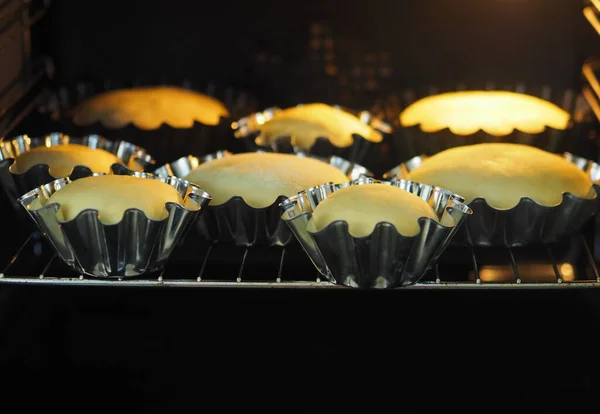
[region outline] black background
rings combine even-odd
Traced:
[[[249,90],[264,106],[296,104],[300,101],[338,101],[349,98],[354,105],[370,106],[370,100],[406,88],[417,88],[427,85],[452,86],[462,82],[473,88],[491,80],[499,87],[520,82],[537,85],[546,84],[558,89],[578,88],[582,60],[599,50],[598,37],[582,15],[582,0],[402,0],[343,1],[335,0],[293,2],[267,0],[210,2],[183,0],[158,1],[126,0],[85,1],[55,0],[39,45],[54,56],[59,82],[91,78],[175,82],[185,78],[201,84],[210,80]],[[313,48],[313,30],[319,30],[318,39],[330,38],[336,74],[330,76],[325,73],[326,46],[322,43]],[[377,82],[369,87],[368,80]]]

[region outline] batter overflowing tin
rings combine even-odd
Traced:
[[[157,157],[157,161],[162,164],[189,153],[204,155],[226,147],[234,138],[230,127],[232,120],[253,112],[255,107],[253,102],[243,93],[230,88],[218,87],[212,84],[196,88],[188,83],[177,85],[157,84],[141,85],[138,81],[128,85],[105,82],[101,84],[80,83],[74,86],[61,88],[49,110],[58,119],[58,123],[64,131],[77,135],[94,133],[116,140],[126,140],[146,148]]]
[[[280,205],[282,216],[320,273],[332,282],[352,287],[369,288],[392,288],[410,285],[418,282],[435,263],[465,219],[471,215],[471,211],[462,201],[461,197],[443,189],[406,180],[399,180],[391,182],[364,177],[358,180],[339,184],[327,183],[304,191],[283,201]]]
[[[318,103],[299,105],[288,109],[273,108],[245,117],[232,124],[236,138],[244,141],[250,151],[259,149],[283,153],[302,153],[326,157],[336,155],[353,162],[363,163],[371,153],[376,152],[376,148],[382,143],[385,134],[391,133],[391,127],[366,111],[354,114],[341,108]]]
[[[210,199],[210,195],[194,185],[175,177],[162,178],[150,174],[130,171],[124,167],[114,166],[114,174],[97,173],[76,179],[60,178],[31,191],[20,198],[19,202],[23,206],[62,260],[76,271],[86,275],[104,278],[132,277],[162,269],[171,254],[182,242]]]
[[[73,137],[60,133],[54,133],[41,137],[30,137],[26,135],[18,136],[10,140],[0,142],[0,182],[16,210],[21,213],[22,209],[16,201],[19,197],[29,191],[58,178],[70,177],[75,178],[93,173],[110,173],[112,165],[120,164],[134,171],[146,171],[155,166],[154,159],[145,149],[125,141],[111,141],[97,135],[89,135],[78,137]]]
[[[497,88],[491,83],[482,88],[460,86],[455,89],[442,89],[433,87],[427,90],[407,90],[389,97],[377,103],[372,110],[394,125],[391,141],[395,160],[392,165],[396,165],[404,160],[424,154],[429,156],[456,146],[503,142],[530,145],[550,152],[561,153],[565,151],[584,154],[595,150],[584,137],[595,127],[590,120],[591,110],[583,97],[571,90],[553,90],[548,87],[536,87],[528,85],[518,85],[508,88]]]
[[[287,226],[280,219],[279,202],[305,188],[329,181],[345,182],[349,179],[371,174],[368,170],[361,166],[336,156],[325,158],[308,157],[303,154],[294,155],[263,152],[242,153],[233,155],[222,151],[202,158],[190,156],[183,157],[156,170],[156,174],[165,175],[172,174],[199,185],[211,193],[213,200],[196,226],[201,237],[212,242],[230,243],[242,246],[262,245],[275,246],[285,246],[294,239]]]
[[[421,180],[429,184],[445,185],[452,191],[463,191],[466,201],[474,213],[473,218],[469,220],[455,239],[457,243],[479,246],[519,246],[531,244],[555,242],[579,230],[598,210],[600,203],[598,180],[600,168],[596,163],[567,153],[562,157],[536,148],[513,144],[479,144],[447,150],[432,157],[422,156],[414,158],[400,165],[386,174],[387,179],[408,179]],[[455,158],[464,156],[463,162],[456,165]]]

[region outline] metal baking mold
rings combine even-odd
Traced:
[[[75,180],[68,177],[57,179],[25,194],[19,200],[46,239],[50,242],[59,257],[68,265],[81,274],[103,278],[125,278],[161,270],[171,254],[185,238],[195,222],[211,199],[210,195],[198,187],[176,177],[163,178],[148,173],[134,172],[122,166],[114,165],[113,174],[136,176],[140,178],[158,180],[171,186],[177,190],[189,207],[171,202],[164,204],[168,213],[166,219],[156,220],[148,218],[144,212],[138,209],[128,209],[119,223],[107,225],[100,221],[97,209],[84,209],[75,219],[64,222],[59,221],[56,215],[60,207],[58,203],[48,203],[50,196],[68,185]],[[105,173],[94,173],[87,176],[99,176]]]
[[[373,134],[376,135],[377,140],[353,134],[353,143],[346,147],[337,147],[330,142],[329,137],[318,137],[310,148],[304,149],[295,145],[292,137],[280,136],[268,144],[261,143],[260,126],[270,120],[278,113],[283,110],[274,106],[263,111],[255,113],[238,120],[231,125],[236,138],[243,141],[249,150],[262,150],[275,152],[300,154],[304,153],[324,157],[336,155],[353,162],[362,163],[367,157],[383,140],[383,134],[389,134],[393,131],[390,125],[372,115],[369,111],[353,112],[339,106],[333,106],[336,110],[348,112],[357,116],[361,122],[373,128]]]
[[[279,207],[279,203],[288,197],[282,194],[270,206],[263,208],[255,208],[249,205],[240,197],[233,197],[225,203],[218,205],[209,205],[196,225],[197,230],[202,238],[215,242],[230,243],[240,246],[267,245],[274,246],[284,246],[294,239],[287,226],[281,222]],[[158,168],[153,172],[160,176],[167,176],[171,174],[183,178],[199,165],[217,159],[229,156],[230,152],[221,151],[202,157],[186,156]],[[332,156],[328,158],[309,156],[328,163],[339,169],[350,179],[356,179],[363,176],[373,176],[369,170],[360,165],[336,156]],[[298,157],[307,157],[305,153],[298,153]]]
[[[48,147],[69,144],[77,144],[96,149],[102,149],[116,155],[123,163],[127,167],[133,171],[146,171],[154,166],[155,162],[151,155],[147,153],[145,149],[125,141],[110,141],[99,135],[87,135],[79,137],[73,137],[60,133],[52,133],[42,137],[30,137],[26,135],[20,135],[10,140],[0,141],[0,182],[15,208],[21,211],[21,206],[15,201],[22,195],[32,190],[61,177],[55,177],[50,174],[48,164],[39,164],[32,167],[25,172],[20,174],[11,172],[12,166],[18,156],[32,149],[43,146]],[[91,174],[91,170],[84,166],[76,166],[70,175],[73,179]]]
[[[289,227],[319,272],[331,282],[351,287],[368,288],[392,288],[413,285],[432,267],[463,223],[472,213],[471,209],[463,203],[463,198],[446,190],[406,180],[382,181],[367,177],[341,184],[327,183],[307,190],[285,200],[280,205],[283,219]],[[376,225],[372,233],[365,237],[354,237],[349,234],[347,222],[342,220],[334,221],[318,232],[311,232],[306,229],[314,210],[321,202],[334,192],[351,185],[373,184],[392,185],[417,195],[430,204],[439,218],[439,222],[423,217],[418,220],[421,230],[417,236],[407,237],[399,233],[391,223],[383,222]],[[455,223],[448,226],[440,223]]]
[[[53,95],[51,102],[46,105],[45,112],[49,118],[53,118],[62,131],[75,135],[95,133],[113,140],[125,140],[142,146],[155,156],[160,165],[188,153],[207,154],[236,144],[231,129],[231,121],[257,110],[256,100],[245,92],[227,85],[220,85],[213,82],[198,84],[187,79],[172,85],[204,94],[222,102],[232,115],[222,118],[218,125],[206,125],[196,121],[188,128],[177,128],[163,122],[157,129],[149,130],[138,129],[132,122],[120,128],[109,128],[99,121],[89,125],[76,125],[72,118],[74,108],[83,101],[99,94],[120,89],[128,89],[143,86],[165,85],[160,79],[150,80],[131,79],[117,82],[109,79],[98,79],[98,82],[78,82],[74,84],[61,85]]]
[[[493,142],[503,142],[516,143],[534,146],[550,152],[559,153],[566,152],[585,153],[590,146],[584,138],[595,126],[596,121],[590,120],[589,109],[584,97],[572,90],[556,90],[548,85],[539,86],[520,83],[501,87],[490,81],[483,85],[457,85],[453,87],[429,87],[425,89],[408,89],[395,94],[377,103],[372,111],[394,126],[390,141],[393,148],[393,153],[399,155],[390,165],[395,165],[406,159],[424,154],[431,155],[453,147]],[[493,136],[481,130],[469,135],[457,135],[447,128],[434,132],[423,132],[419,124],[410,127],[402,126],[399,121],[399,114],[411,104],[421,99],[443,93],[465,90],[503,90],[531,95],[552,103],[569,113],[572,121],[566,129],[562,130],[546,127],[541,133],[531,134],[516,129],[506,136]]]
[[[527,197],[522,198],[516,206],[510,209],[502,210],[493,208],[482,198],[477,198],[467,203],[473,211],[474,217],[468,221],[454,239],[452,243],[474,246],[497,246],[514,247],[532,244],[556,242],[562,238],[579,230],[600,208],[600,185],[596,184],[600,178],[600,165],[592,161],[569,153],[564,153],[565,159],[587,173],[594,183],[591,192],[595,192],[595,197],[591,198],[578,197],[570,193],[563,193],[563,199],[561,203],[555,206],[544,206]],[[422,164],[428,156],[422,155],[411,159],[387,172],[383,177],[392,181],[406,178],[408,173]]]

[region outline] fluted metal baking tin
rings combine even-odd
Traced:
[[[60,87],[46,111],[59,120],[55,122],[66,132],[75,135],[81,135],[93,133],[115,140],[125,140],[144,147],[156,157],[158,163],[162,164],[188,153],[203,155],[236,145],[231,128],[232,121],[257,110],[256,101],[246,93],[228,86],[220,85],[212,82],[204,84],[195,84],[188,80],[175,83],[158,80],[151,82],[133,79],[128,82],[117,83],[108,79],[103,79],[94,83],[84,82]],[[205,94],[221,101],[227,108],[231,115],[227,117],[222,117],[218,125],[206,125],[196,120],[190,128],[178,128],[165,123],[152,130],[143,130],[130,123],[120,128],[108,128],[101,121],[88,125],[76,125],[72,119],[73,109],[83,101],[98,94],[116,90],[159,85],[171,85]]]
[[[472,213],[468,206],[464,205],[462,197],[440,188],[421,184],[407,180],[381,181],[366,177],[342,184],[327,183],[307,190],[285,200],[280,205],[283,219],[288,225],[319,272],[332,282],[352,287],[369,288],[393,288],[411,285],[419,281],[428,269],[432,267],[463,223]],[[417,195],[430,204],[439,218],[439,223],[429,218],[422,217],[418,220],[421,230],[418,235],[411,237],[402,236],[391,223],[384,222],[377,224],[371,234],[365,237],[354,237],[349,234],[347,222],[341,220],[330,223],[325,229],[313,233],[307,230],[307,225],[315,208],[332,193],[350,185],[363,185],[373,183],[396,186]],[[440,223],[455,223],[452,227]],[[369,199],[361,202],[368,203]]]
[[[34,166],[22,174],[12,173],[11,168],[18,156],[32,149],[44,146],[48,147],[69,144],[77,144],[96,149],[102,149],[114,154],[130,169],[134,171],[146,171],[156,165],[151,155],[147,153],[145,149],[125,141],[111,141],[97,135],[88,135],[80,137],[73,137],[60,133],[52,133],[42,137],[30,137],[26,135],[21,135],[9,140],[0,142],[0,183],[17,210],[21,212],[22,208],[16,200],[22,195],[32,190],[61,177],[55,177],[50,174],[48,165],[40,164]],[[77,166],[69,176],[74,179],[83,175],[88,175],[92,173],[87,167]]]
[[[293,138],[283,136],[276,139],[269,145],[262,145],[257,141],[260,141],[260,126],[275,116],[281,109],[276,107],[272,107],[245,117],[231,124],[236,138],[244,141],[247,149],[252,151],[261,150],[285,153],[291,153],[300,154],[305,153],[322,157],[327,157],[335,155],[356,163],[363,163],[368,156],[382,142],[375,142],[357,134],[353,134],[353,143],[347,147],[337,147],[330,142],[329,137],[319,137],[310,149],[303,149],[293,145]],[[372,127],[383,139],[383,134],[390,134],[392,130],[391,126],[377,118],[367,111],[362,111],[354,114],[364,123]],[[334,106],[337,110],[351,112],[338,106]]]
[[[482,198],[475,199],[468,203],[474,214],[452,241],[452,243],[475,246],[497,246],[514,247],[540,243],[552,243],[579,230],[600,208],[600,185],[594,184],[595,197],[591,198],[578,197],[570,193],[564,193],[562,202],[555,206],[543,206],[530,198],[524,197],[514,208],[503,210],[496,209],[492,207]],[[418,167],[428,157],[424,156],[415,157],[396,167],[385,174],[383,178],[392,180],[405,179],[410,171]],[[564,157],[589,175],[593,182],[600,180],[600,165],[592,161],[565,152]]]
[[[109,225],[101,223],[96,209],[85,209],[75,219],[64,222],[59,221],[56,214],[60,207],[57,203],[48,203],[50,196],[73,182],[71,178],[60,178],[31,191],[21,197],[19,201],[54,248],[58,256],[68,265],[82,274],[103,278],[121,278],[138,276],[144,273],[161,270],[171,254],[182,242],[210,199],[210,195],[196,186],[176,177],[163,178],[151,174],[131,171],[121,166],[115,166],[114,173],[161,181],[174,187],[188,204],[192,204],[191,208],[175,203],[166,203],[167,217],[161,220],[149,219],[144,212],[138,209],[128,209],[119,223]],[[103,172],[89,175],[102,176]]]
[[[264,208],[255,208],[250,206],[240,197],[234,197],[220,205],[209,205],[196,225],[198,231],[201,237],[212,242],[233,243],[239,246],[267,245],[274,246],[284,246],[294,239],[287,226],[281,222],[279,203],[287,198],[282,195],[276,199],[272,205]],[[221,151],[202,157],[186,156],[158,168],[153,173],[162,176],[174,175],[183,178],[199,165],[206,162],[225,157],[231,154],[226,151]],[[339,169],[350,179],[356,179],[362,176],[372,176],[371,172],[362,166],[339,157],[333,156],[326,158],[311,156],[329,164]],[[297,156],[303,157],[308,156],[300,152]]]
[[[558,153],[568,151],[578,153],[587,153],[588,148],[593,150],[593,141],[581,139],[594,127],[594,123],[587,121],[585,100],[581,95],[572,90],[553,90],[548,86],[536,86],[520,84],[499,87],[490,82],[485,85],[458,85],[454,88],[445,88],[431,87],[426,90],[405,90],[379,103],[372,109],[372,113],[381,114],[384,119],[394,125],[394,129],[391,140],[396,156],[391,165],[396,165],[402,161],[422,154],[431,155],[453,147],[480,143],[497,142],[505,142],[516,143],[534,146],[550,152]],[[411,104],[421,99],[438,94],[464,90],[504,90],[531,95],[553,103],[569,113],[573,121],[565,130],[560,130],[549,127],[537,134],[532,134],[517,130],[505,136],[497,136],[491,135],[481,130],[469,135],[461,135],[455,134],[447,128],[434,132],[422,132],[420,125],[405,127],[400,125],[399,120],[400,113]]]

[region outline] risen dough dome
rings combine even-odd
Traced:
[[[77,125],[88,125],[99,122],[108,128],[121,128],[130,123],[141,129],[150,130],[159,128],[161,124],[165,123],[175,128],[189,128],[193,126],[194,120],[206,125],[218,125],[222,116],[228,116],[229,112],[221,102],[209,96],[181,88],[165,86],[126,89],[112,91],[95,96],[81,103],[74,111],[73,122]]]
[[[276,153],[242,153],[211,161],[201,165],[195,169],[184,178],[189,181],[196,184],[209,193],[212,197],[211,205],[223,204],[233,197],[238,196],[242,197],[248,205],[257,208],[262,208],[272,205],[279,196],[291,196],[306,189],[331,181],[338,183],[349,180],[340,170],[322,161],[293,155]]]
[[[295,144],[304,149],[310,148],[318,138],[328,138],[333,145],[339,147],[349,147],[353,141],[352,135],[357,134],[368,140],[379,142],[383,139],[381,134],[362,122],[359,118],[345,111],[337,109],[331,106],[319,103],[315,103],[289,108],[277,113],[272,119],[264,123],[260,128],[261,134],[256,141],[262,145],[268,144],[279,137],[289,136],[294,138]]]
[[[114,154],[101,149],[93,149],[83,145],[73,144],[67,144],[48,147],[37,147],[18,156],[10,171],[19,174],[24,173],[32,167],[39,164],[44,164],[48,165],[50,174],[54,177],[60,178],[69,176],[75,166],[84,166],[89,168],[93,172],[102,172],[106,173],[110,172],[110,166],[116,163],[122,164],[121,160]]]
[[[308,225],[308,230],[312,232],[321,230],[334,221],[341,220],[348,222],[349,232],[353,237],[362,237],[370,235],[378,223],[385,222],[393,224],[399,233],[408,237],[417,235],[420,231],[419,218],[424,217],[438,221],[436,214],[430,205],[418,196],[397,187],[383,184],[366,184],[346,187],[333,193],[318,205],[314,211]]]
[[[121,221],[126,210],[133,208],[141,210],[151,219],[161,220],[167,217],[166,203],[171,202],[183,205],[184,201],[175,188],[158,180],[118,175],[104,175],[82,178],[74,181],[55,193],[49,198],[48,203],[60,203],[60,209],[57,214],[60,221],[68,221],[73,219],[82,211],[86,209],[98,209],[100,221],[105,224],[114,224]]]
[[[527,145],[500,143],[491,143],[457,147],[441,152],[425,160],[423,164],[409,173],[408,178],[411,180],[448,189],[464,197],[467,203],[478,197],[484,198],[492,207],[499,209],[509,209],[517,205],[522,197],[528,197],[545,206],[553,206],[562,203],[562,193],[568,192],[581,197],[589,197],[592,186],[592,182],[586,174],[560,156]]]
[[[547,127],[562,130],[567,128],[570,118],[569,113],[550,102],[528,95],[505,91],[463,91],[440,94],[424,98],[408,106],[400,115],[400,121],[402,125],[407,127],[419,125],[423,132],[435,132],[448,127],[453,134],[464,135],[475,134],[479,129],[491,135],[500,136],[511,134],[514,129],[531,134],[541,133]]]

